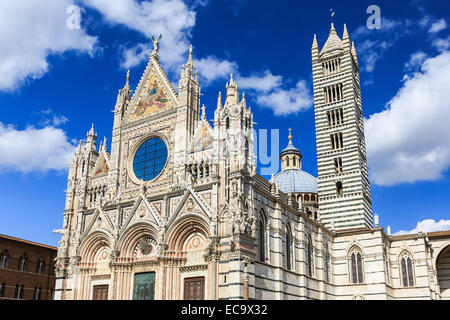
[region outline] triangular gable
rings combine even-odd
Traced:
[[[194,150],[195,151],[200,150],[204,150],[209,148],[212,147],[214,140],[214,134],[213,130],[210,125],[207,121],[203,119],[199,123],[195,131],[193,140],[191,145]]]
[[[109,154],[106,152],[102,151],[99,156],[94,167],[93,176],[94,177],[102,176],[108,174],[109,170]]]
[[[196,193],[189,187],[188,186],[186,192],[182,198],[179,202],[177,207],[170,217],[168,223],[168,229],[172,223],[179,217],[181,212],[185,209],[195,211],[194,208],[191,209],[187,208],[191,205],[196,206],[194,205],[198,205],[200,209],[204,212],[209,219],[212,219],[213,215],[209,209],[204,202],[204,200]],[[192,204],[190,204],[187,202],[191,199],[196,202]]]
[[[111,220],[107,214],[106,214],[99,206],[95,209],[94,216],[91,220],[88,225],[85,229],[81,238],[81,241],[89,235],[92,231],[99,230],[106,230],[109,234],[113,234],[114,228],[114,226]],[[100,216],[101,220],[100,222],[99,218]]]
[[[138,221],[143,222],[141,221],[153,222],[157,226],[161,226],[161,221],[159,215],[153,207],[148,202],[142,194],[138,198],[136,202],[122,227],[121,234],[127,229],[127,227],[133,224]]]
[[[161,111],[164,111],[177,106],[177,94],[161,67],[158,61],[155,57],[151,56],[147,67],[135,93],[132,98],[130,105],[125,116],[125,122],[131,122],[142,119],[146,117],[151,116]]]

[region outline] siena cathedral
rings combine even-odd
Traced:
[[[358,56],[345,26],[341,38],[332,24],[328,39],[321,49],[314,35],[312,51],[318,178],[302,170],[302,155],[289,130],[289,145],[280,153],[281,170],[268,181],[258,174],[254,154],[253,115],[244,94],[240,95],[237,83],[231,75],[224,96],[219,93],[212,125],[206,120],[205,107],[200,104],[201,93],[198,74],[194,68],[191,46],[187,62],[182,67],[177,91],[168,79],[159,62],[158,40],[153,39],[154,49],[135,92],[130,89],[128,73],[125,86],[119,91],[115,107],[110,152],[104,139],[97,148],[97,135],[92,125],[84,144],[80,143],[70,165],[63,223],[55,266],[57,280],[55,299],[111,300],[294,299],[351,299],[358,300],[381,299],[450,299],[450,232],[424,233],[418,224],[418,234],[395,236],[379,226],[378,215],[373,216],[367,166]]]

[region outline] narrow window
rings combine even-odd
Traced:
[[[27,267],[27,260],[26,255],[24,252],[19,259],[19,263],[18,268],[19,271],[26,271]]]
[[[409,255],[404,255],[401,260],[401,264],[402,276],[403,287],[413,287],[414,285],[414,281],[413,270],[412,261]]]
[[[362,254],[359,250],[359,249],[356,248],[352,250],[351,255],[351,279],[352,283],[357,284],[363,283],[364,282],[363,277],[363,269]]]
[[[37,263],[36,272],[36,273],[41,274],[43,274],[45,270],[45,263],[43,257],[41,257]]]
[[[329,282],[330,280],[330,255],[328,246],[326,243],[325,248],[325,278],[326,282]]]
[[[5,283],[3,282],[4,283],[0,283],[0,297],[4,297],[4,295]]]
[[[339,196],[342,196],[343,194],[343,185],[341,181],[338,181],[336,184],[336,191]]]
[[[4,249],[1,254],[0,257],[0,264],[2,269],[7,269],[9,264],[9,255],[8,250]]]
[[[266,223],[264,218],[262,214],[260,215],[259,230],[259,245],[260,261],[265,262],[266,260]]]
[[[226,119],[226,129],[229,129],[230,127],[230,121],[228,117]]]
[[[291,267],[292,251],[291,253],[292,249],[291,241],[292,243],[291,233],[289,227],[287,227],[286,230],[286,240],[285,238],[286,244],[286,268],[289,270],[291,270],[292,266]]]
[[[307,258],[307,268],[308,276],[313,276],[313,248],[311,236],[307,236],[307,246],[306,250]]]

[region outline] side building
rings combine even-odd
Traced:
[[[57,254],[57,249],[58,248],[0,234],[0,299],[35,300],[49,300],[53,299],[55,285],[54,260]]]

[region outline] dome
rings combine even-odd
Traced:
[[[290,193],[288,192],[297,193],[318,193],[317,180],[315,177],[304,171],[299,169],[287,169],[282,171],[273,177],[274,180],[278,185],[281,191],[285,193]]]

